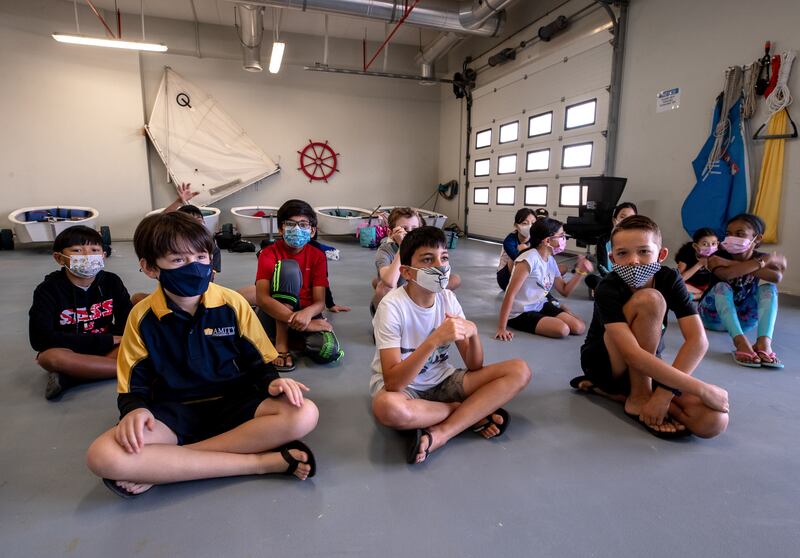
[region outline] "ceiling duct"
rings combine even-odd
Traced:
[[[457,2],[450,0],[426,0],[423,5],[417,5],[404,22],[410,25],[458,33],[495,37],[501,29],[503,21],[501,10],[513,0],[461,0]],[[266,6],[293,9],[304,11],[359,17],[391,23],[396,23],[403,17],[405,8],[404,3],[397,0],[259,0],[244,4],[251,6]]]
[[[263,38],[263,17],[264,7],[250,4],[239,4],[235,5],[237,22],[236,25],[237,33],[242,47],[243,55],[243,68],[248,71],[255,72],[259,72],[263,70],[261,63],[261,45]]]

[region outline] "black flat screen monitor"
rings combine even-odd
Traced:
[[[627,182],[627,178],[617,177],[596,176],[594,177],[580,177],[580,185],[587,185],[587,207],[612,208],[617,205]]]

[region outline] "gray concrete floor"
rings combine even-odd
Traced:
[[[330,266],[336,302],[353,306],[352,312],[331,317],[347,352],[343,364],[332,368],[314,367],[302,359],[293,376],[309,385],[322,414],[319,427],[306,439],[317,455],[320,469],[316,479],[303,483],[280,477],[222,479],[157,487],[137,500],[124,501],[111,494],[85,467],[84,454],[92,439],[116,421],[115,384],[109,381],[71,390],[57,403],[44,401],[45,374],[36,367],[27,339],[27,314],[33,288],[55,265],[45,249],[0,252],[0,449],[0,555],[10,557],[67,556],[386,556],[695,557],[797,557],[800,544],[800,491],[794,478],[800,466],[798,427],[800,392],[797,302],[786,297],[779,312],[775,349],[788,364],[784,371],[754,370],[732,365],[727,335],[710,332],[710,350],[697,375],[729,389],[732,407],[729,432],[714,440],[661,441],[632,423],[614,403],[572,393],[567,381],[579,372],[579,338],[551,341],[519,333],[509,345],[492,339],[501,298],[493,278],[498,246],[463,239],[451,255],[454,269],[465,279],[458,295],[468,317],[478,323],[488,362],[514,357],[526,358],[534,372],[533,382],[508,407],[514,421],[503,439],[491,442],[466,433],[435,453],[427,464],[413,467],[404,464],[405,440],[399,435],[375,425],[369,412],[368,383],[373,352],[368,309],[373,253],[349,241],[326,239],[340,248],[343,258]],[[130,243],[116,243],[107,268],[121,275],[131,291],[150,289],[153,284],[138,270]],[[220,283],[234,288],[252,282],[257,262],[252,254],[224,254]],[[588,321],[591,305],[582,286],[568,303]],[[668,329],[668,357],[673,355],[680,336],[675,326]]]

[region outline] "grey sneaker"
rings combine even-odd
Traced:
[[[64,378],[59,373],[49,372],[45,392],[45,398],[48,400],[53,400],[59,397],[66,387],[64,384]]]

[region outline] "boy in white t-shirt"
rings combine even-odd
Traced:
[[[444,233],[435,227],[425,226],[409,232],[400,247],[401,273],[407,284],[386,294],[380,303],[373,321],[376,345],[370,391],[373,398],[372,411],[382,425],[401,430],[415,430],[415,436],[409,449],[408,463],[420,463],[454,436],[469,428],[487,438],[502,434],[509,425],[509,415],[502,407],[528,384],[532,372],[521,358],[484,366],[483,351],[476,325],[465,318],[461,307],[452,291],[446,289],[450,271],[449,260]],[[454,341],[467,369],[455,369],[449,362],[449,347]]]

